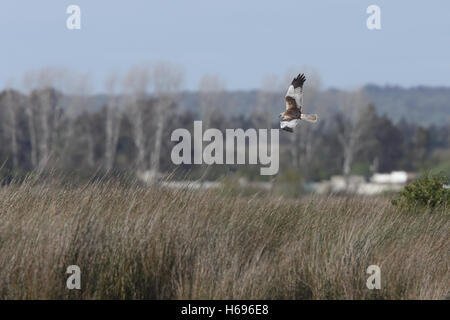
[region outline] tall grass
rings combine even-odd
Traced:
[[[387,198],[308,197],[297,201],[274,196],[252,197],[226,194],[215,191],[172,190],[123,184],[111,181],[98,181],[82,186],[71,186],[48,182],[41,184],[27,182],[0,187],[0,299],[296,299],[443,299],[449,292],[449,261],[448,244],[449,214],[443,210],[410,214],[392,206]],[[66,289],[66,267],[74,264],[81,267],[82,290]],[[373,263],[381,267],[381,290],[368,290],[366,268]]]

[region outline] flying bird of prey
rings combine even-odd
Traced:
[[[285,97],[286,107],[286,111],[280,114],[281,119],[280,124],[281,129],[285,130],[289,132],[293,132],[293,128],[298,124],[300,120],[303,120],[314,123],[318,120],[317,114],[306,114],[302,113],[303,101],[303,85],[306,79],[304,74],[300,74],[295,78],[293,79],[289,87]]]

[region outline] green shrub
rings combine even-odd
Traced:
[[[392,203],[397,206],[406,207],[426,207],[433,208],[442,205],[447,205],[448,200],[450,197],[450,190],[443,187],[449,184],[449,178],[442,173],[435,174],[431,174],[427,172],[421,178],[414,181],[408,185],[399,193],[399,198],[392,200]]]

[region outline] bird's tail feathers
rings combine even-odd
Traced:
[[[305,121],[314,123],[317,122],[318,118],[317,114],[301,114],[301,120],[305,120]]]

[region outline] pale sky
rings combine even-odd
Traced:
[[[184,88],[195,89],[204,73],[215,73],[221,76],[229,89],[250,89],[260,87],[262,76],[273,73],[281,75],[290,67],[306,65],[317,70],[325,87],[346,88],[370,83],[409,86],[423,85],[436,86],[450,86],[450,0],[415,1],[397,0],[382,1],[378,0],[253,1],[233,0],[221,1],[207,0],[171,1],[41,0],[37,1],[2,0],[0,7],[1,70],[0,75],[0,88],[11,79],[20,79],[24,71],[50,66],[63,66],[81,72],[89,72],[97,89],[102,90],[105,76],[112,71],[125,71],[136,63],[164,60],[183,66],[185,73]],[[66,9],[71,3],[81,7],[81,30],[68,30],[66,26]],[[366,26],[366,9],[371,3],[381,7],[381,30],[368,30]]]

